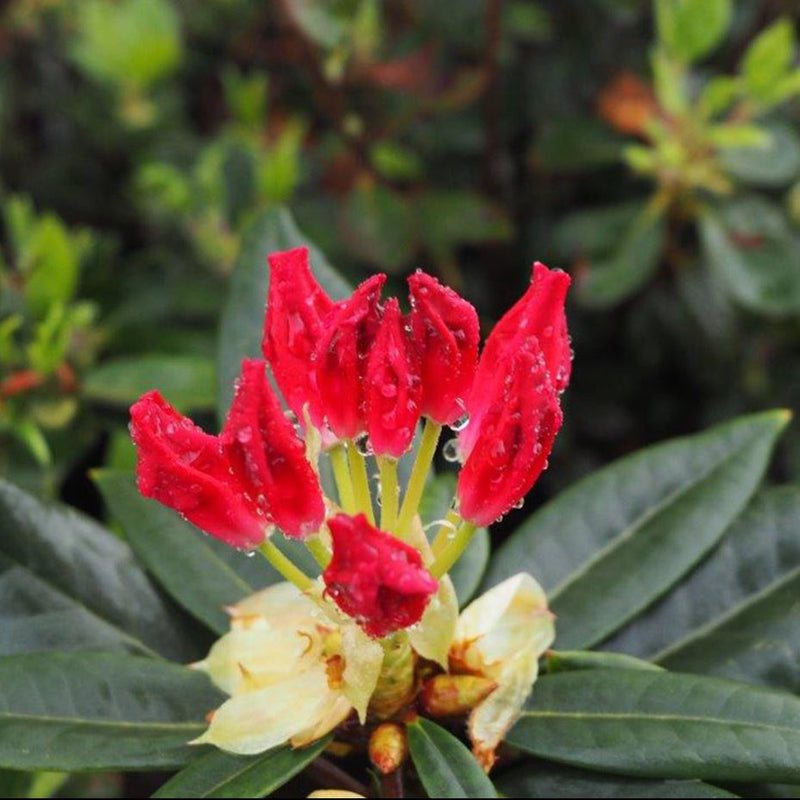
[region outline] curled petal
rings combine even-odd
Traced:
[[[319,407],[313,373],[312,357],[316,343],[323,331],[323,321],[335,304],[319,284],[311,272],[307,247],[301,247],[269,255],[270,277],[265,324],[262,347],[265,358],[270,362],[276,380],[287,403],[299,420],[303,420],[303,410],[307,403],[313,422],[319,427]]]
[[[325,665],[320,662],[316,667],[301,672],[290,678],[258,690],[234,695],[213,714],[208,730],[192,744],[211,744],[233,753],[244,755],[260,753],[296,737],[306,742],[322,736],[346,718],[352,708],[339,691],[329,688]]]
[[[381,311],[379,301],[382,286],[386,279],[386,275],[378,274],[360,284],[349,299],[338,302],[324,320],[323,329],[317,343],[313,358],[321,414],[333,432],[341,438],[355,438],[366,430],[366,404],[365,381],[368,354],[380,324]]]
[[[137,479],[140,492],[176,510],[199,528],[235,547],[245,549],[257,546],[266,536],[268,520],[253,500],[248,498],[235,475],[230,474],[228,461],[222,452],[218,438],[205,433],[169,405],[157,391],[150,391],[131,407],[131,433],[137,448]]]
[[[552,644],[555,634],[552,615],[548,609],[546,597],[540,585],[529,575],[521,573],[502,582],[471,603],[460,616],[450,656],[451,670],[481,676],[495,681],[498,686],[476,705],[469,718],[468,730],[476,757],[488,772],[494,761],[494,751],[507,732],[518,718],[538,674],[538,659]]]
[[[367,431],[372,448],[376,454],[399,458],[410,447],[420,415],[421,384],[418,369],[418,358],[408,334],[396,299],[392,298],[386,303],[382,320],[369,354],[366,379],[367,393]]]
[[[553,386],[536,338],[532,337],[509,349],[497,363],[495,373],[485,378],[491,382],[482,388],[484,408],[480,417],[471,417],[468,426],[459,437],[459,444],[467,457],[458,479],[457,489],[462,517],[479,526],[488,525],[511,509],[530,489],[545,467],[562,420],[562,414],[557,393]]]
[[[431,597],[437,590],[438,583],[423,566],[419,552],[396,538],[371,526],[362,513],[354,518],[342,513],[328,521],[333,543],[333,558],[323,574],[328,593],[343,612],[354,618],[369,635],[378,638],[414,624],[420,620]]]
[[[266,375],[264,362],[257,360],[245,360],[232,404],[221,435],[222,448],[247,495],[263,513],[289,536],[302,537],[318,529],[324,519],[324,505],[318,478],[312,466],[305,458],[305,449],[292,424],[284,414]]]
[[[462,298],[453,290],[440,284],[437,280],[421,271],[417,271],[408,279],[412,306],[410,318],[414,339],[420,350],[422,387],[422,413],[440,424],[449,424],[464,415],[469,394],[475,374],[480,334],[477,313],[471,304]]]

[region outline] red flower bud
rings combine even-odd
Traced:
[[[408,279],[412,306],[410,317],[414,337],[421,354],[422,400],[422,413],[440,424],[451,424],[465,413],[467,399],[475,375],[480,334],[477,314],[473,306],[448,287],[443,286],[434,278],[419,270]]]
[[[333,543],[333,557],[323,574],[328,593],[343,612],[354,618],[369,635],[379,638],[414,624],[420,620],[431,596],[438,590],[438,583],[423,566],[420,552],[392,536],[371,526],[363,514],[353,517],[340,514],[328,521]]]
[[[319,483],[311,465],[305,460],[303,447],[285,416],[265,375],[265,364],[259,361],[245,361],[242,367],[242,375],[223,432],[217,437],[205,433],[167,403],[157,391],[146,393],[131,409],[131,432],[138,451],[137,474],[139,490],[145,495],[175,509],[199,528],[235,547],[245,549],[253,548],[263,541],[271,524],[278,523],[288,535],[302,535],[318,528],[325,515]]]
[[[463,451],[469,452],[478,426],[471,422],[482,416],[488,395],[484,388],[492,382],[504,353],[517,346],[515,342],[536,338],[552,383],[557,393],[562,392],[568,384],[571,370],[571,353],[564,308],[566,293],[572,279],[561,270],[551,270],[537,261],[533,268],[530,286],[521,299],[500,319],[485,343],[475,377],[473,392],[468,402],[468,411],[471,423],[460,438],[460,445]]]
[[[257,360],[245,360],[232,404],[220,436],[223,452],[248,493],[287,536],[302,537],[318,529],[322,523],[325,511],[318,477],[305,456],[305,449],[292,424],[286,417],[266,375],[264,362]]]
[[[269,255],[270,277],[265,325],[262,347],[265,358],[269,361],[277,383],[288,405],[302,423],[303,409],[307,403],[313,423],[320,425],[318,402],[313,373],[312,355],[323,328],[323,321],[335,304],[317,282],[310,269],[307,248],[302,247]]]
[[[138,451],[137,476],[140,493],[175,509],[192,523],[228,544],[242,549],[256,547],[265,537],[267,521],[254,503],[247,498],[236,480],[228,472],[228,462],[221,453],[218,439],[205,433],[167,403],[158,391],[150,391],[131,407],[131,432]]]
[[[383,318],[368,357],[366,381],[367,405],[367,430],[371,446],[376,454],[399,458],[410,447],[420,415],[420,398],[422,388],[418,371],[418,356],[408,333],[396,299],[392,298],[385,305]]]
[[[381,310],[379,304],[380,291],[387,277],[379,273],[360,284],[349,299],[338,302],[324,321],[314,355],[314,364],[320,408],[325,420],[333,432],[340,438],[355,438],[366,430],[366,402],[365,379],[367,368],[367,357],[380,323]]]
[[[472,395],[481,410],[479,415],[471,415],[469,424],[460,437],[459,444],[467,457],[458,479],[457,492],[461,517],[477,525],[488,525],[513,507],[530,489],[546,465],[562,416],[557,393],[551,381],[544,356],[534,335],[526,339],[521,333],[494,364],[494,374],[485,373],[485,383],[476,383]],[[465,440],[470,445],[468,450],[464,448]]]

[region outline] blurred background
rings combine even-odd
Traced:
[[[91,466],[132,464],[126,409],[143,391],[154,387],[213,430],[218,321],[247,229],[268,209],[286,205],[301,230],[353,284],[379,269],[391,275],[390,292],[405,297],[404,277],[419,266],[462,292],[478,309],[485,333],[525,289],[534,259],[573,274],[569,314],[575,357],[573,384],[564,397],[566,422],[548,471],[537,489],[537,502],[599,465],[641,446],[753,409],[800,406],[800,83],[797,0],[271,0],[5,0],[0,6],[0,474],[43,496],[58,497],[96,514],[100,504],[85,474]],[[795,481],[800,475],[800,432],[795,422],[775,463],[776,477]]]

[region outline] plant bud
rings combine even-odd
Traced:
[[[421,707],[427,715],[434,717],[456,716],[466,714],[489,695],[497,686],[496,682],[486,677],[471,675],[458,675],[440,674],[424,683],[420,696]]]
[[[368,750],[370,761],[382,774],[387,775],[397,770],[406,759],[408,751],[407,739],[404,726],[391,722],[384,722],[373,731],[369,739]]]

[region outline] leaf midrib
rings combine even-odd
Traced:
[[[760,434],[754,434],[739,445],[726,452],[724,456],[714,463],[693,482],[685,484],[667,495],[660,501],[649,508],[632,523],[625,528],[578,568],[570,574],[549,593],[549,600],[551,604],[568,588],[573,584],[581,580],[594,566],[602,561],[624,543],[631,540],[637,532],[675,501],[685,494],[693,490],[705,482],[731,459],[734,453],[738,455],[742,450],[756,438],[760,438]]]

